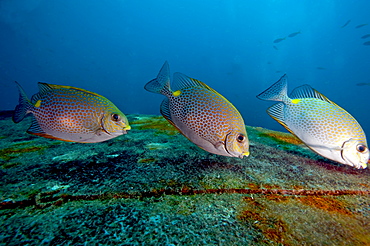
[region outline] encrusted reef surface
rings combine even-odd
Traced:
[[[201,150],[180,134],[161,117],[144,115],[128,115],[132,128],[128,134],[103,143],[91,144],[72,143],[46,139],[30,135],[25,132],[31,123],[29,118],[18,124],[14,124],[5,112],[0,118],[0,245],[370,245],[370,171],[356,169],[329,161],[313,153],[290,134],[272,131],[257,127],[247,127],[251,145],[251,155],[243,160],[213,155]]]

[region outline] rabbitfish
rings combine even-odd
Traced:
[[[281,124],[288,130],[304,142],[307,146],[320,155],[329,159],[361,169],[367,167],[367,163],[369,159],[369,152],[365,134],[359,123],[348,112],[308,85],[304,85],[297,88],[288,97],[287,92],[287,79],[285,74],[281,79],[256,97],[263,100],[281,101],[270,107],[267,111],[270,116]]]
[[[29,100],[21,86],[16,82],[20,94],[19,103],[16,107],[13,117],[15,123],[22,121],[26,114],[32,113],[32,124],[27,132],[38,136],[65,141],[87,143],[93,143],[105,141],[126,133],[126,131],[131,129],[128,123],[126,116],[110,101],[106,98],[98,94],[74,87],[48,84],[39,82],[39,93],[33,95],[31,100]]]
[[[211,153],[225,156],[242,158],[249,155],[249,143],[244,122],[240,114],[234,106],[225,98],[217,92],[202,82],[179,73],[174,74],[173,91],[170,87],[170,77],[169,66],[166,61],[156,78],[145,85],[145,89],[151,92],[162,94],[166,96],[162,103],[160,108],[161,114],[185,136],[191,141],[201,148]]]

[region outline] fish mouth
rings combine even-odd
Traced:
[[[361,162],[357,163],[349,162],[352,166],[358,169],[366,169],[367,167],[367,163],[368,165],[369,161],[367,162]]]
[[[368,165],[370,162],[370,160],[366,161],[365,162],[361,160],[359,163],[352,163],[354,167],[358,168],[359,169],[366,169]]]
[[[239,155],[239,158],[242,159],[243,159],[244,156],[248,157],[250,154],[250,152],[248,151],[246,152],[245,152]]]
[[[123,133],[126,134],[128,130],[131,130],[131,126],[130,125],[126,125],[123,129]]]

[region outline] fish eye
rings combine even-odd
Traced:
[[[363,152],[367,150],[367,147],[364,145],[360,144],[356,146],[357,151],[362,153]]]
[[[245,138],[246,137],[242,134],[238,134],[237,138],[236,139],[239,143],[243,142]]]
[[[112,114],[111,117],[112,120],[115,121],[119,121],[121,119],[119,115],[117,114]]]

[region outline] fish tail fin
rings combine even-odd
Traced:
[[[170,90],[170,74],[169,65],[167,61],[166,61],[162,67],[156,78],[148,82],[144,87],[146,90],[155,93],[167,95]]]
[[[279,80],[267,89],[258,95],[256,97],[262,100],[281,101],[285,101],[283,100],[288,97],[287,94],[287,77],[285,73]]]
[[[18,123],[23,120],[27,112],[31,105],[31,103],[28,98],[26,94],[23,89],[18,82],[15,81],[16,84],[18,88],[19,94],[19,103],[16,107],[14,111],[13,118],[13,122]]]

